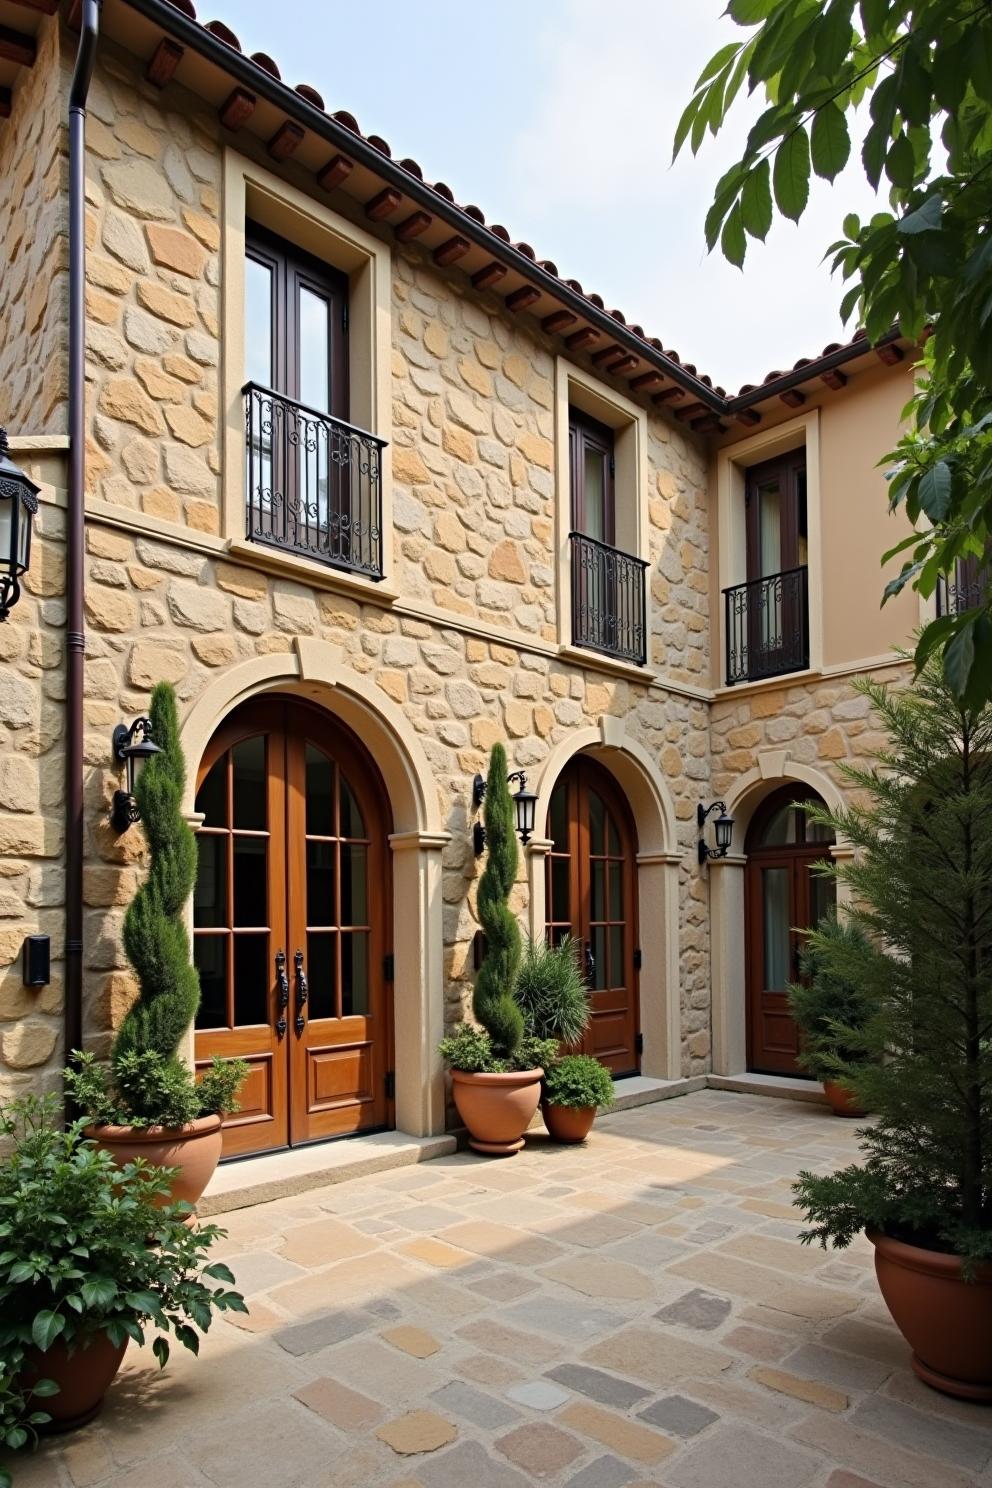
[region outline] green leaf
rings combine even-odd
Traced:
[[[738,41],[729,43],[719,49],[706,65],[697,80],[695,85],[696,91],[713,78],[727,66],[729,71],[729,64],[743,47],[744,43]]]
[[[776,203],[784,216],[798,222],[808,202],[810,167],[809,142],[804,128],[800,127],[785,139],[776,153],[773,176],[774,192]]]
[[[963,699],[968,690],[975,654],[974,617],[962,624],[947,644],[944,656],[944,676],[957,698]]]
[[[926,470],[920,480],[918,488],[918,498],[922,509],[933,523],[945,520],[948,512],[952,488],[952,474],[950,468],[944,460],[938,460],[933,466]]]
[[[159,1297],[152,1291],[140,1291],[128,1292],[125,1296],[126,1305],[134,1311],[142,1314],[157,1315],[161,1310]]]
[[[921,206],[898,220],[896,225],[898,233],[905,235],[934,231],[940,227],[942,218],[943,202],[939,193],[928,197]]]
[[[901,134],[894,141],[888,151],[885,163],[885,172],[892,184],[901,188],[908,189],[912,186],[915,174],[915,156],[911,142],[906,134]]]
[[[780,4],[782,0],[730,0],[728,7],[728,12],[738,25],[753,25],[767,18],[776,7]]]
[[[890,132],[886,125],[873,124],[866,134],[862,148],[861,156],[867,179],[873,188],[877,188],[880,182],[889,146]]]
[[[739,268],[743,265],[746,254],[746,239],[742,216],[741,204],[737,201],[726,219],[721,238],[721,249],[725,257]]]
[[[106,1308],[115,1300],[118,1290],[116,1283],[110,1277],[99,1277],[84,1282],[80,1290],[83,1301],[88,1308],[97,1310]]]
[[[154,1340],[152,1346],[154,1355],[158,1361],[160,1368],[164,1368],[168,1360],[169,1354],[169,1344],[167,1339],[162,1336],[157,1336]]]
[[[836,103],[829,103],[819,110],[814,119],[811,134],[811,153],[813,169],[821,178],[831,181],[842,171],[850,156],[851,142],[847,123],[844,113]]]
[[[764,241],[771,226],[773,217],[773,208],[770,181],[770,164],[765,158],[751,171],[745,180],[740,201],[743,224],[747,233],[754,238]]]
[[[56,1382],[50,1379],[41,1379],[34,1383],[30,1392],[32,1397],[47,1398],[59,1393],[59,1387]]]
[[[12,1266],[8,1274],[8,1280],[11,1285],[31,1280],[36,1276],[36,1266],[31,1262],[22,1261]]]
[[[942,616],[928,624],[921,633],[914,655],[914,663],[917,674],[922,670],[930,656],[945,643],[955,626],[956,616]]]
[[[13,1450],[17,1450],[26,1444],[29,1439],[28,1433],[23,1427],[17,1426],[12,1426],[7,1429],[6,1434],[6,1444]]]
[[[226,1282],[231,1285],[235,1285],[235,1277],[230,1268],[221,1262],[215,1262],[203,1268],[203,1275],[215,1279]]]
[[[31,1332],[32,1339],[36,1347],[43,1352],[47,1350],[55,1339],[61,1334],[65,1327],[65,1319],[61,1314],[48,1310],[42,1310],[37,1313],[33,1320]]]
[[[674,139],[672,159],[677,157],[694,122],[703,101],[703,93],[699,92],[691,99],[684,109],[679,121]]]

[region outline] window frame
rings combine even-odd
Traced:
[[[570,518],[572,530],[601,542],[608,547],[616,548],[616,498],[615,431],[572,405],[568,408],[569,424],[569,468]],[[595,539],[586,526],[587,512],[586,503],[585,456],[588,449],[594,450],[603,460],[603,536]]]
[[[313,410],[350,422],[350,397],[348,307],[350,288],[348,276],[248,218],[245,227],[245,258],[266,266],[272,274],[272,306],[271,391],[302,404],[301,392],[299,290],[305,288],[328,302],[330,306],[328,360],[329,408]]]
[[[805,447],[800,447],[777,457],[748,467],[745,476],[746,581],[771,577],[761,572],[761,504],[757,497],[758,488],[775,476],[779,479],[781,497],[779,526],[781,573],[808,566],[809,550],[808,482]],[[805,533],[807,545],[807,564],[799,562],[799,541],[803,531],[799,519],[800,502],[799,489],[800,474],[807,484]]]

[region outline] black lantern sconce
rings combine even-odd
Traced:
[[[701,803],[697,806],[697,822],[700,833],[697,850],[700,866],[711,859],[718,859],[726,857],[731,845],[734,821],[727,813],[725,803],[718,800],[707,807]],[[714,824],[716,845],[715,849],[708,847],[703,834],[707,819],[713,812],[720,812]]]
[[[508,774],[507,785],[515,781],[519,782],[518,789],[512,796],[515,814],[517,832],[523,844],[527,844],[534,832],[537,796],[526,789],[526,775],[522,770]],[[473,809],[477,811],[483,803],[486,792],[486,780],[478,773],[473,779],[472,801]],[[476,858],[481,856],[485,849],[486,837],[484,825],[476,820],[473,829],[473,845]]]
[[[139,820],[140,816],[134,796],[135,785],[141,770],[149,759],[162,751],[153,739],[151,721],[146,717],[139,717],[129,726],[120,723],[115,729],[112,738],[112,747],[115,760],[126,767],[127,787],[114,792],[111,811],[111,822],[117,833],[122,833]]]
[[[0,621],[5,621],[20,596],[19,578],[29,567],[33,518],[37,511],[40,488],[10,459],[8,436],[5,429],[0,428]]]

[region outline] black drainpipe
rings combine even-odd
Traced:
[[[84,814],[83,807],[84,590],[85,379],[85,134],[86,102],[96,54],[101,0],[83,0],[81,29],[69,98],[69,476],[68,483],[66,659],[67,663],[66,730],[66,825],[64,1057],[82,1046],[82,998]]]

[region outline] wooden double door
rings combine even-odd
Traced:
[[[799,1032],[791,1013],[787,985],[800,980],[800,951],[807,932],[835,908],[835,884],[817,871],[817,866],[829,860],[833,833],[809,820],[801,804],[815,796],[807,787],[790,785],[778,790],[757,809],[746,839],[745,901],[748,1068],[757,1072],[803,1077],[806,1073],[797,1062],[800,1046]]]
[[[636,829],[627,801],[610,773],[589,757],[578,756],[563,770],[551,797],[546,834],[553,844],[546,865],[547,936],[555,944],[567,936],[574,937],[591,992],[591,1020],[579,1051],[597,1058],[616,1075],[637,1074],[640,1065],[636,877]]]
[[[355,736],[320,710],[294,700],[272,697],[249,702],[234,712],[211,741],[199,770],[196,809],[203,817],[197,836],[199,868],[194,898],[194,957],[201,983],[201,1004],[196,1021],[195,1056],[200,1069],[215,1055],[245,1059],[250,1069],[239,1095],[241,1109],[225,1122],[224,1154],[234,1156],[392,1125],[392,1017],[388,931],[391,921],[386,793],[377,771]]]

